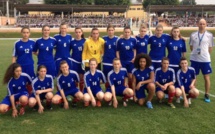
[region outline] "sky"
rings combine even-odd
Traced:
[[[215,0],[196,0],[197,4],[215,4]]]

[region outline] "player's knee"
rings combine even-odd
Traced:
[[[28,97],[23,95],[23,96],[20,97],[19,101],[21,104],[22,105],[27,105],[28,103]]]
[[[155,84],[153,83],[149,83],[148,86],[149,91],[155,91]]]
[[[139,105],[142,106],[144,105],[145,100],[143,99],[139,99],[138,102]]]
[[[84,94],[84,97],[83,98],[85,102],[91,101],[89,100],[91,99],[90,96],[88,94]]]
[[[171,84],[168,88],[169,92],[174,93],[175,91],[175,87],[172,85]]]
[[[177,88],[176,87],[175,94],[176,92],[175,96],[178,97],[179,97],[183,94],[182,93],[181,89]]]
[[[0,113],[4,114],[5,113],[7,112],[7,108],[1,105],[0,106]]]
[[[107,94],[107,92],[104,96],[104,100],[108,102],[109,101],[111,101],[112,97],[111,93]]]
[[[51,100],[53,97],[53,93],[52,92],[48,92],[46,95],[46,99]]]
[[[100,101],[103,100],[104,96],[104,93],[102,92],[100,92],[96,95],[97,97]]]
[[[83,94],[82,92],[78,92],[77,97],[79,100],[83,100],[84,95]]]
[[[32,98],[30,98],[28,103],[29,107],[34,107],[36,103],[36,99],[31,97]]]
[[[58,99],[55,97],[52,98],[52,103],[55,104],[59,104],[59,99]]]
[[[162,91],[158,91],[156,95],[158,99],[163,99],[164,97],[164,93]]]

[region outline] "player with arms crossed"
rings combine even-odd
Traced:
[[[125,68],[121,68],[121,64],[119,59],[117,58],[116,57],[113,61],[113,70],[111,70],[108,74],[108,80],[110,84],[110,88],[107,89],[105,94],[104,96],[104,100],[111,103],[108,104],[111,104],[113,100],[113,104],[114,108],[117,108],[118,104],[118,102],[116,96],[124,96],[123,99],[123,106],[127,106],[126,100],[131,97],[133,96],[133,91],[130,87],[129,89],[127,84],[128,80],[127,71]]]

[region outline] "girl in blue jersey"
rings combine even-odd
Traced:
[[[186,49],[186,45],[185,40],[181,38],[180,31],[179,27],[173,27],[170,34],[171,38],[169,40],[167,44],[168,55],[167,57],[169,58],[169,62],[170,62],[169,66],[175,70],[175,74],[179,69],[179,65],[180,59],[181,57],[185,57]]]
[[[159,24],[156,27],[155,31],[155,35],[154,35],[150,37],[148,42],[150,45],[150,49],[149,56],[150,56],[152,60],[152,64],[153,64],[155,70],[160,67],[161,67],[161,61],[163,57],[165,57],[166,54],[165,51],[167,43],[170,37],[169,35],[165,34],[163,34],[163,26]]]
[[[75,35],[76,35],[74,40],[71,41],[70,48],[72,51],[71,59],[72,61],[72,65],[73,65],[72,69],[78,73],[79,75],[80,80],[79,87],[82,92],[84,87],[84,82],[83,78],[84,70],[83,70],[81,65],[82,61],[82,56],[83,46],[85,42],[84,33],[83,35],[83,31],[80,27],[76,27],[78,28],[75,28]]]
[[[118,37],[114,35],[115,30],[114,26],[110,25],[108,25],[107,30],[108,35],[107,36],[103,36],[104,42],[105,40],[104,48],[103,63],[102,62],[103,68],[103,72],[107,79],[108,72],[112,70],[113,68],[113,63],[112,65],[113,60],[116,56],[116,42],[118,38]],[[108,81],[107,82],[105,85],[106,88],[110,87],[109,86]]]
[[[189,107],[189,106],[191,103],[191,98],[195,98],[199,96],[199,92],[197,88],[195,87],[196,77],[195,69],[191,67],[188,66],[188,62],[186,58],[184,57],[182,57],[180,61],[180,67],[182,67],[178,70],[177,74],[178,88],[176,88],[176,98],[177,96],[176,102],[179,103],[180,103],[180,96],[183,96],[184,100],[184,107]],[[185,95],[188,94],[187,96]]]
[[[54,83],[53,78],[52,76],[47,74],[47,70],[46,66],[42,65],[40,65],[37,71],[38,75],[32,82],[33,90],[33,94],[30,96],[29,101],[29,105],[30,107],[34,107],[36,104],[36,102],[39,107],[38,106],[38,111],[39,113],[43,113],[44,108],[41,101],[44,101],[42,100],[46,99],[46,106],[48,109],[52,109],[51,106],[51,102],[53,95],[52,91],[54,90]]]
[[[109,103],[110,106],[113,101],[113,105],[115,109],[116,107],[117,109],[118,103],[116,96],[124,96],[123,99],[123,106],[127,106],[126,100],[131,97],[133,97],[133,90],[130,88],[128,88],[128,83],[127,85],[128,80],[127,71],[125,68],[121,68],[121,66],[120,59],[116,58],[113,61],[113,68],[108,74],[108,81],[110,84],[110,88],[107,89],[105,94],[104,96],[104,100],[111,103]]]
[[[153,107],[151,102],[153,98],[155,91],[154,77],[154,73],[153,66],[151,66],[151,58],[146,54],[139,54],[135,59],[134,63],[135,69],[133,69],[132,74],[133,72],[132,82],[132,86],[134,93],[134,100],[135,102],[138,101],[139,105],[144,105],[146,96],[145,93],[145,88],[148,92],[148,96],[146,104],[148,108],[152,109]]]
[[[28,27],[24,27],[21,29],[22,39],[19,40],[15,42],[14,48],[13,51],[12,63],[17,63],[21,65],[22,69],[23,72],[28,74],[32,79],[35,77],[34,68],[34,63],[32,55],[32,51],[35,44],[35,42],[33,40],[29,39],[30,33],[30,29]]]
[[[148,53],[147,49],[149,37],[146,33],[147,33],[147,26],[142,24],[139,30],[139,35],[136,36],[137,43],[136,48],[136,53],[138,54],[143,53],[147,54]]]
[[[25,112],[25,108],[24,108],[28,103],[28,96],[29,96],[28,92],[26,88],[26,84],[28,84],[32,81],[29,75],[25,73],[22,73],[22,69],[20,65],[16,63],[12,63],[7,69],[7,70],[4,76],[3,83],[3,84],[7,84],[8,94],[3,100],[0,104],[0,113],[6,113],[12,106],[12,115],[13,117],[17,117],[18,115],[16,104],[20,104],[21,105],[19,113],[19,115],[23,115]]]
[[[66,109],[70,108],[69,107],[68,101],[67,101],[66,97],[70,95],[77,98],[77,100],[82,100],[83,98],[83,93],[79,91],[80,90],[76,87],[76,83],[79,82],[79,77],[77,73],[75,71],[69,70],[69,66],[67,62],[65,61],[61,61],[60,66],[60,74],[57,78],[57,86],[59,91],[56,94],[52,99],[52,103],[54,104],[58,104],[63,103],[63,107]]]
[[[90,70],[85,73],[84,76],[85,87],[84,92],[84,100],[85,106],[89,106],[90,101],[92,104],[92,106],[96,106],[101,107],[101,101],[103,100],[104,96],[104,94],[100,85],[100,81],[103,81],[101,82],[106,83],[106,80],[104,75],[102,71],[96,69],[98,65],[97,60],[95,58],[91,58],[89,61],[89,64]],[[96,98],[97,100],[94,99]]]
[[[156,96],[161,104],[163,97],[164,99],[165,93],[168,94],[168,105],[169,105],[173,108],[175,108],[174,104],[172,102],[175,95],[175,85],[174,87],[175,81],[175,74],[174,69],[170,68],[169,65],[169,59],[166,57],[165,56],[162,60],[161,67],[156,69],[155,74],[155,83],[157,87],[156,88]]]
[[[33,40],[29,39],[30,33],[30,29],[27,27],[23,27],[21,30],[22,38],[16,42],[15,43],[13,50],[12,59],[12,63],[16,63],[20,64],[22,68],[22,72],[27,73],[31,78],[31,79],[35,78],[34,67],[34,63],[32,53],[33,48],[35,44],[35,42]],[[31,85],[27,85],[27,88],[30,95],[32,91],[32,87]]]
[[[52,75],[53,78],[55,78],[56,74],[56,69],[53,54],[53,49],[56,43],[56,40],[54,38],[50,37],[50,27],[46,25],[45,24],[42,28],[42,37],[37,40],[35,45],[33,49],[34,54],[37,55],[38,59],[38,66],[43,65],[45,65],[47,69],[47,74]]]
[[[128,76],[129,86],[131,89],[132,85],[132,71],[134,67],[134,65],[133,63],[136,56],[136,43],[137,43],[135,38],[131,37],[131,31],[130,27],[125,27],[124,30],[124,35],[123,35],[124,37],[119,39],[117,42],[117,50],[116,54],[117,58],[119,58],[121,62],[122,66],[122,67],[126,68],[128,72]]]
[[[73,37],[69,34],[67,34],[68,27],[66,23],[62,23],[60,26],[60,33],[54,36],[54,37],[56,40],[56,44],[55,49],[56,51],[55,56],[54,58],[56,63],[56,67],[57,73],[59,72],[60,64],[61,61],[63,60],[67,61],[68,65],[69,65],[69,69],[72,70],[72,62],[70,56],[70,45],[72,38]]]

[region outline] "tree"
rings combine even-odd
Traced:
[[[196,1],[194,0],[183,0],[179,3],[182,5],[196,5]]]
[[[144,0],[143,5],[144,9],[145,8],[149,5],[178,5],[179,4],[179,0]]]

